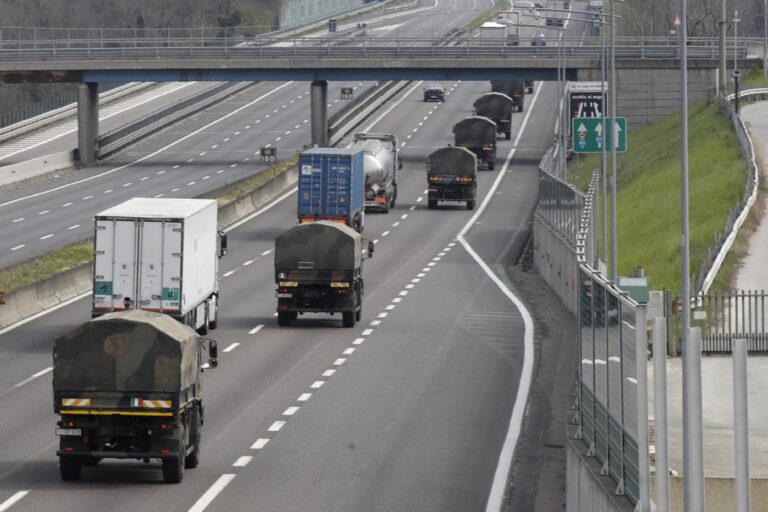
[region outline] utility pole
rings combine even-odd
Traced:
[[[617,174],[616,145],[617,140],[615,126],[617,113],[616,111],[617,89],[615,59],[615,29],[614,4],[615,0],[610,0],[610,7],[610,81],[609,95],[610,107],[610,112],[611,148],[611,241],[611,260],[610,277],[611,281],[616,282],[617,278],[617,194],[616,190]],[[607,131],[604,136],[607,141],[608,136]]]
[[[726,0],[720,0],[720,5],[721,9],[719,25],[719,92],[722,96],[726,94],[727,80],[726,57],[726,16]]]

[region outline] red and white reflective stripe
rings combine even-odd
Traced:
[[[151,400],[139,398],[133,398],[131,402],[132,407],[151,408],[155,409],[158,408],[172,408],[172,401],[168,400]]]
[[[91,399],[79,398],[62,398],[62,406],[73,407],[91,406]]]

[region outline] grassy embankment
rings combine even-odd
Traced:
[[[618,176],[617,199],[618,275],[632,275],[633,267],[640,265],[651,278],[652,288],[679,291],[681,279],[680,222],[681,213],[680,186],[680,115],[674,115],[650,125],[632,130],[629,134],[627,154],[617,157]],[[746,177],[745,165],[742,160],[738,142],[728,119],[721,114],[717,105],[696,104],[689,109],[689,151],[690,257],[692,272],[697,271],[719,232],[723,231],[730,211],[743,196]],[[570,163],[569,178],[582,189],[586,188],[592,169],[599,169],[599,155],[592,155]],[[728,288],[737,261],[732,258],[723,267],[715,284],[715,289]]]
[[[0,270],[0,290],[10,292],[30,284],[44,280],[54,275],[88,263],[92,261],[93,243],[91,239],[56,249],[40,257]],[[220,207],[237,200],[264,185],[276,175],[286,172],[297,163],[298,157],[294,156],[275,165],[272,170],[265,170],[240,182],[232,184],[215,195]],[[206,198],[214,198],[213,195],[202,195]]]

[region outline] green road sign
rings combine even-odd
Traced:
[[[572,118],[572,131],[573,149],[574,153],[598,153],[602,151],[604,141],[606,144],[606,151],[610,151],[611,147],[610,145],[613,138],[609,130],[607,134],[607,141],[603,134],[603,129],[602,118],[582,118]],[[617,135],[616,152],[626,152],[627,144],[626,118],[617,116],[613,132]],[[606,130],[611,125],[610,118],[605,118]]]

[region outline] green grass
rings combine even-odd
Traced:
[[[768,78],[764,77],[762,69],[757,67],[750,70],[742,76],[742,81],[741,88],[744,89],[753,88],[768,87]]]
[[[3,269],[0,273],[0,290],[8,292],[21,288],[27,285],[47,279],[54,275],[90,262],[93,255],[93,244],[91,240],[88,240],[56,249],[38,258]]]
[[[652,279],[653,289],[669,288],[676,291],[680,289],[680,270],[681,266],[680,233],[681,202],[680,197],[680,116],[671,116],[653,124],[629,132],[628,153],[618,157],[617,203],[618,275],[632,275],[633,267],[640,265]],[[724,229],[729,212],[742,197],[747,176],[736,137],[727,118],[720,114],[718,107],[699,104],[689,108],[689,190],[690,260],[693,273],[697,271],[718,233]],[[586,188],[592,170],[600,167],[599,154],[571,162],[569,179],[582,189]]]

